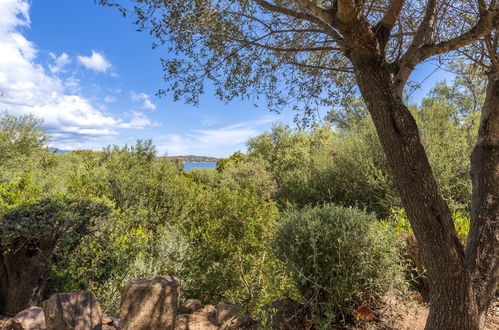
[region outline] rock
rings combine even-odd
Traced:
[[[178,297],[178,290],[179,282],[173,277],[156,277],[133,280],[126,283],[121,292],[120,316],[123,330],[145,330],[174,329],[177,311]]]
[[[207,305],[202,309],[195,312],[191,314],[182,314],[177,316],[175,330],[218,330],[219,328],[215,321],[216,315],[216,309],[211,305]]]
[[[52,295],[50,298],[42,303],[46,324],[47,330],[82,330],[97,329],[102,322],[102,318],[99,304],[95,296],[92,292],[74,292],[70,293],[60,293]]]
[[[100,330],[120,330],[121,328],[119,324],[112,323],[110,324],[103,324]]]
[[[12,317],[4,316],[0,315],[0,330],[9,330],[12,328],[11,326],[13,318]]]
[[[201,311],[207,313],[211,314],[212,313],[216,314],[216,308],[212,305],[207,305],[202,309],[201,310]]]
[[[248,314],[244,312],[240,306],[223,302],[221,302],[217,305],[216,312],[216,322],[221,326],[225,328],[235,328],[246,327],[250,328],[252,321]]]
[[[179,306],[178,314],[191,314],[196,312],[202,308],[202,304],[200,300],[196,299],[188,299],[183,303]]]
[[[100,330],[120,330],[121,328],[120,324],[121,324],[120,319],[111,317],[104,317],[102,321],[102,329]]]
[[[20,312],[12,319],[11,324],[12,330],[35,330],[46,329],[45,318],[43,309],[39,307],[31,307],[31,308],[24,310]]]

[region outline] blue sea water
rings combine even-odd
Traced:
[[[214,168],[215,168],[217,163],[215,162],[188,162],[184,163],[184,169],[186,172],[193,168],[207,169]]]

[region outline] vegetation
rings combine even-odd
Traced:
[[[378,307],[382,297],[393,291],[403,289],[403,267],[399,252],[392,238],[393,234],[390,228],[381,223],[371,214],[355,209],[326,204],[312,208],[308,207],[285,215],[276,234],[275,243],[278,255],[286,264],[290,270],[295,283],[312,315],[321,322],[319,328],[324,329],[330,328],[339,321],[346,322],[359,306],[366,305],[373,307]]]
[[[237,153],[218,161],[216,169],[183,171],[181,162],[158,156],[151,140],[140,140],[133,146],[109,146],[100,151],[81,150],[56,154],[46,147],[47,136],[34,116],[15,117],[7,113],[0,115],[1,151],[0,176],[0,306],[6,306],[2,313],[15,313],[56,292],[91,290],[96,294],[105,312],[113,316],[118,313],[120,288],[130,279],[165,274],[177,276],[181,282],[183,298],[197,298],[208,304],[224,300],[241,305],[265,324],[272,303],[284,299],[293,300],[318,328],[327,329],[338,323],[350,322],[358,307],[380,308],[387,294],[408,299],[407,288],[425,290],[428,286],[427,268],[423,264],[400,197],[376,136],[376,129],[361,100],[352,97],[345,107],[332,110],[325,125],[299,130],[277,123],[271,130],[248,140],[248,153]],[[473,97],[458,79],[453,86],[440,82],[420,105],[411,105],[411,111],[421,130],[421,135],[442,194],[452,210],[459,238],[465,245],[470,227],[472,182],[467,175],[469,161],[467,156],[472,150],[478,125],[478,112],[466,110]],[[14,285],[8,280],[16,269],[22,270],[25,285]]]
[[[175,98],[196,104],[205,90],[204,82],[210,80],[218,97],[225,101],[240,97],[263,96],[270,109],[277,111],[288,108],[301,109],[306,120],[311,118],[318,106],[335,104],[344,96],[351,96],[358,90],[372,119],[402,204],[405,208],[423,257],[432,289],[427,329],[478,329],[483,326],[487,311],[492,301],[498,280],[498,211],[499,192],[497,188],[499,159],[499,73],[498,46],[499,6],[495,0],[460,1],[442,0],[413,1],[397,0],[384,1],[370,0],[252,0],[178,1],[136,0],[131,7],[135,25],[155,38],[154,47],[168,43],[170,57],[161,60],[168,85],[161,93],[172,93]],[[488,82],[476,141],[471,159],[472,187],[470,235],[466,246],[460,244],[453,224],[451,208],[438,188],[428,154],[422,142],[420,129],[407,101],[409,76],[420,63],[438,59],[438,66],[450,63],[461,56]],[[130,2],[98,0],[102,4],[119,6],[125,16]],[[450,168],[441,168],[434,171],[443,173]]]

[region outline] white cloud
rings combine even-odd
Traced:
[[[112,96],[107,96],[104,98],[104,102],[107,103],[112,103],[117,101],[116,97]]]
[[[71,60],[67,54],[63,52],[58,58],[55,54],[51,53],[49,53],[49,54],[54,61],[54,65],[49,65],[49,70],[53,73],[65,72],[64,67],[69,64]]]
[[[132,129],[145,129],[146,127],[157,126],[162,125],[158,122],[154,122],[152,121],[143,114],[145,113],[139,112],[132,112],[132,117],[130,121],[131,122],[120,124],[119,128]]]
[[[262,119],[237,123],[217,129],[201,130],[195,130],[189,133],[183,135],[175,134],[171,134],[161,137],[156,141],[159,152],[171,155],[183,155],[190,154],[220,156],[226,156],[234,151],[234,147],[240,146],[242,149],[249,138],[260,134],[263,130],[267,129],[269,124],[276,120],[275,116],[265,115]]]
[[[92,51],[92,55],[90,56],[79,56],[77,57],[79,62],[88,69],[103,73],[104,73],[109,69],[110,69],[112,65],[111,64],[106,58],[104,55],[95,51]]]
[[[135,102],[142,102],[142,108],[145,109],[150,110],[154,110],[156,109],[156,105],[152,102],[150,96],[144,93],[137,93],[133,91],[130,94],[130,96],[131,100]]]
[[[219,121],[215,118],[203,116],[205,117],[202,119],[201,120],[201,124],[204,126],[209,127],[214,125]]]
[[[80,148],[88,143],[98,141],[101,145],[118,134],[118,129],[144,127],[148,125],[157,125],[144,116],[139,114],[132,116],[131,121],[126,123],[112,115],[102,112],[87,99],[79,95],[81,87],[78,79],[72,78],[64,80],[56,75],[62,68],[69,58],[63,54],[58,57],[54,56],[56,60],[54,68],[56,68],[58,58],[60,66],[54,70],[52,75],[47,74],[43,66],[35,62],[37,51],[35,45],[24,37],[19,31],[20,27],[29,26],[29,5],[27,0],[0,0],[0,11],[2,15],[0,22],[0,91],[4,94],[0,98],[0,111],[5,110],[17,115],[31,113],[43,119],[45,127],[53,138],[53,143],[61,148],[68,149]]]

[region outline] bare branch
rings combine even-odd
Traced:
[[[395,92],[400,96],[402,95],[404,87],[411,73],[419,62],[416,58],[419,49],[430,37],[435,25],[437,10],[437,6],[438,0],[429,0],[426,9],[424,18],[419,26],[415,36],[412,41],[407,50],[400,60],[400,64],[394,80]]]
[[[381,24],[386,27],[391,29],[399,18],[401,10],[405,2],[405,0],[392,0],[382,19],[380,23]]]
[[[334,50],[339,51],[342,49],[338,47],[327,46],[313,47],[280,47],[263,44],[259,43],[255,41],[239,39],[230,38],[231,40],[249,45],[253,45],[262,48],[275,51],[282,52],[289,52],[294,53],[299,52],[303,52],[326,51],[332,51]],[[258,38],[258,40],[262,38]]]
[[[298,11],[284,7],[275,5],[268,2],[264,0],[252,0],[255,2],[261,7],[271,12],[278,13],[289,16],[299,19],[308,21],[324,29],[324,32],[334,38],[338,43],[342,43],[343,39],[333,27],[328,23],[318,17],[305,12]]]
[[[447,52],[452,51],[469,44],[490,33],[495,27],[499,26],[499,7],[493,11],[488,12],[480,18],[476,25],[461,35],[451,39],[435,44],[426,44],[421,47],[420,48],[417,53],[417,57],[418,63],[432,56]]]
[[[425,15],[419,27],[413,40],[406,53],[403,57],[402,61],[405,61],[411,58],[422,44],[428,40],[434,27],[436,19],[437,10],[437,6],[438,0],[429,0],[426,8]]]
[[[391,31],[399,18],[401,10],[406,0],[392,0],[383,17],[380,22],[376,25],[375,29],[375,35],[379,42],[382,49],[384,49],[388,40]]]
[[[290,61],[286,63],[288,63],[297,66],[312,69],[316,69],[333,71],[340,72],[353,73],[353,69],[351,68],[342,68],[328,67],[317,65],[312,65],[296,62],[294,61]]]
[[[332,22],[333,17],[331,16],[331,12],[326,9],[325,7],[321,6],[318,4],[309,0],[295,0],[296,3],[303,9],[309,10],[311,12],[323,20],[328,23]]]

